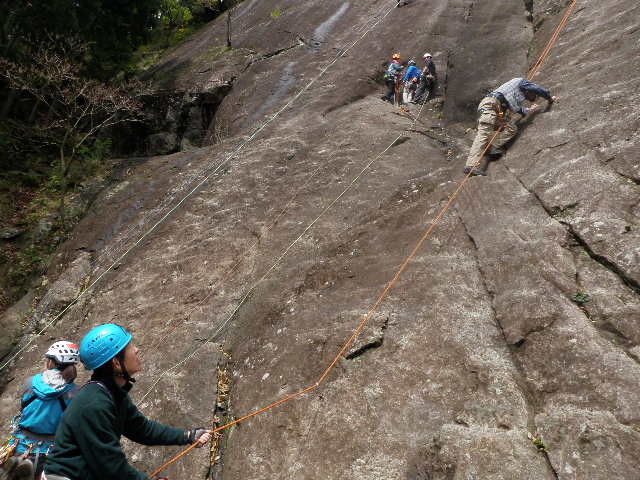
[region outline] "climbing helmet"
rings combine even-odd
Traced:
[[[87,370],[94,370],[103,365],[113,358],[125,348],[129,344],[133,337],[126,329],[119,325],[115,324],[103,324],[92,329],[82,340],[80,347],[80,359]]]
[[[397,60],[399,60],[401,57],[399,53],[396,53],[392,55],[392,59]]]
[[[46,358],[53,360],[56,364],[65,366],[75,364],[78,362],[79,349],[78,345],[68,341],[57,341],[50,346],[45,354]]]

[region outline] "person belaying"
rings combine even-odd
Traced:
[[[435,63],[433,62],[431,53],[424,53],[423,58],[425,64],[420,73],[419,84],[415,93],[413,102],[416,103],[421,104],[425,102],[431,97],[434,90],[435,90],[436,80],[437,80]]]
[[[413,99],[414,95],[420,76],[420,69],[416,65],[416,61],[412,59],[408,61],[408,67],[402,80],[403,84],[403,102],[406,104],[410,103]]]
[[[132,376],[141,371],[141,363],[131,334],[124,328],[115,324],[103,324],[92,329],[83,339],[80,346],[80,359],[86,369],[93,371],[91,380],[81,388],[60,423],[45,469],[47,480],[97,480],[118,479],[145,480],[150,478],[129,464],[121,447],[120,440],[123,435],[132,441],[146,445],[184,445],[198,443],[200,447],[210,440],[212,431],[202,428],[185,430],[164,425],[146,418],[136,407],[129,396],[134,380]]]
[[[401,73],[404,68],[400,61],[400,54],[396,53],[392,55],[392,60],[387,69],[384,78],[387,89],[387,94],[381,97],[383,100],[394,104],[394,98],[396,95],[396,87]],[[396,102],[400,100],[396,98]]]
[[[16,418],[17,426],[10,444],[15,446],[14,455],[7,460],[3,467],[8,478],[12,480],[22,479],[26,480],[39,479],[43,470],[48,453],[53,443],[55,433],[61,418],[77,390],[74,381],[77,375],[76,365],[78,361],[78,346],[68,341],[58,341],[51,345],[45,354],[45,371],[26,380],[21,399],[21,413]]]
[[[534,102],[538,96],[545,98],[550,106],[557,98],[551,95],[549,90],[526,79],[518,77],[503,84],[483,98],[479,105],[477,110],[479,114],[476,135],[470,150],[464,170],[465,175],[472,171],[472,175],[486,175],[485,170],[480,163],[482,155],[491,139],[499,128],[504,127],[493,141],[490,149],[487,153],[494,156],[504,153],[503,146],[516,135],[518,130],[517,121],[528,114],[536,111],[541,107],[533,102],[528,108],[523,106],[524,101]]]

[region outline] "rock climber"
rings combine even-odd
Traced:
[[[486,175],[485,169],[480,165],[483,153],[498,129],[504,127],[493,141],[488,154],[494,156],[501,155],[504,151],[503,146],[517,134],[517,121],[528,114],[536,111],[540,108],[538,104],[533,103],[528,107],[523,106],[524,101],[534,102],[538,96],[545,98],[550,106],[558,98],[550,95],[550,91],[528,80],[517,77],[503,84],[483,98],[478,107],[479,116],[476,136],[470,150],[464,171],[465,174],[480,175]]]
[[[148,476],[133,467],[128,463],[120,443],[122,435],[138,443],[149,445],[184,445],[198,443],[200,447],[211,439],[211,431],[201,428],[185,430],[164,425],[146,418],[133,403],[128,394],[135,380],[131,377],[141,370],[141,363],[131,334],[124,328],[115,324],[103,324],[92,329],[83,339],[80,346],[80,359],[86,369],[93,371],[91,380],[81,388],[65,413],[55,438],[55,444],[49,456],[45,469],[47,480],[111,480],[116,479],[147,480]]]
[[[49,450],[53,444],[55,433],[62,416],[77,391],[74,381],[77,375],[76,364],[78,360],[78,346],[68,341],[59,341],[52,344],[45,353],[45,371],[26,380],[21,400],[21,414],[14,420],[18,423],[11,442],[15,448],[13,456],[6,461],[3,467],[7,478],[13,480],[27,480],[40,479]]]
[[[411,102],[413,99],[414,94],[417,87],[417,84],[420,77],[420,69],[416,65],[415,60],[411,59],[408,62],[409,67],[408,67],[402,80],[403,82],[403,103],[407,104]]]
[[[433,62],[431,53],[426,53],[422,56],[426,64],[420,73],[419,84],[415,93],[413,102],[415,103],[422,104],[428,100],[435,89],[436,79],[437,81],[435,63]]]
[[[396,86],[399,79],[400,74],[404,68],[400,61],[400,54],[396,53],[392,55],[392,61],[387,69],[384,77],[385,83],[387,87],[387,94],[381,97],[384,100],[394,104],[394,98],[396,94]],[[400,99],[395,99],[398,101]]]

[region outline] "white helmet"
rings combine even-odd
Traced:
[[[425,53],[423,56],[423,58],[429,58],[433,56],[429,53]]]
[[[54,360],[59,365],[64,365],[77,364],[79,357],[79,348],[76,344],[66,341],[58,341],[51,345],[47,351],[44,357]]]

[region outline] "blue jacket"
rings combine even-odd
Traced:
[[[15,436],[20,439],[17,452],[22,453],[28,449],[30,443],[36,443],[29,439],[29,432],[46,436],[54,436],[64,411],[71,401],[72,396],[76,389],[76,385],[72,383],[65,384],[55,388],[44,381],[43,374],[36,374],[28,383],[21,400],[23,407]],[[50,447],[51,442],[40,442],[38,448],[43,454]]]
[[[409,82],[414,78],[419,78],[421,70],[414,65],[411,65],[407,70],[403,78],[404,83],[405,82]]]

